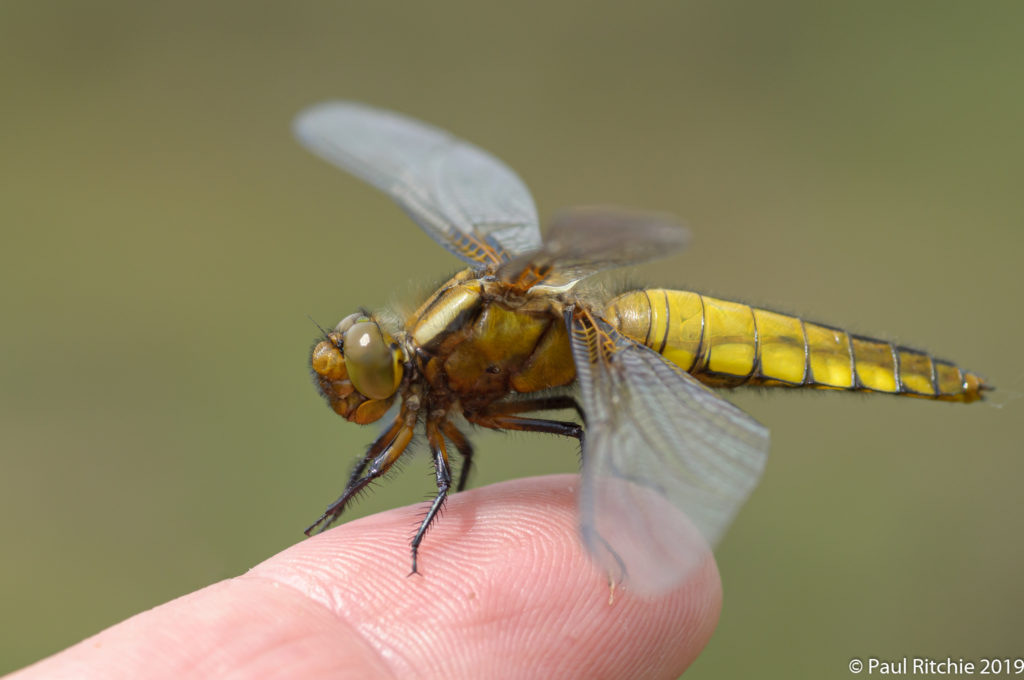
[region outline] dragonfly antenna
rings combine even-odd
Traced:
[[[320,330],[324,338],[324,339],[328,339],[328,333],[311,315],[307,314],[307,318]]]

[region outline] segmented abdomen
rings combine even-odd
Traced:
[[[706,384],[714,386],[758,385],[860,390],[963,402],[979,400],[987,387],[981,377],[922,352],[876,339],[863,337],[794,317],[690,292],[658,289],[628,292],[611,300],[605,308],[605,318],[623,333],[658,352]]]

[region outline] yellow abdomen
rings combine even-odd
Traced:
[[[653,349],[710,386],[760,385],[872,391],[885,393],[964,402],[979,400],[987,386],[982,378],[926,353],[879,340],[852,335],[845,331],[750,306],[683,291],[650,289],[629,292],[610,300],[604,311],[605,318],[623,333]]]

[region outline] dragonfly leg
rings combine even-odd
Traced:
[[[474,424],[492,429],[540,432],[555,434],[576,438],[582,443],[584,436],[583,428],[578,423],[520,416],[515,415],[515,409],[510,413],[503,410],[504,404],[479,412],[466,414],[467,420]]]
[[[459,430],[450,421],[444,420],[440,426],[442,432],[452,443],[455,446],[462,458],[462,463],[457,486],[455,491],[462,491],[465,489],[472,467],[474,455],[474,450],[471,444],[463,433]]]
[[[410,424],[407,419],[400,415],[385,432],[372,443],[366,454],[357,464],[342,495],[328,507],[321,517],[303,532],[308,536],[315,532],[322,533],[336,520],[350,499],[374,480],[385,474],[405,450],[412,438],[414,420]]]
[[[426,430],[428,441],[434,461],[437,487],[438,491],[426,515],[422,521],[411,543],[412,565],[411,574],[418,573],[417,560],[419,547],[427,531],[436,518],[447,497],[451,484],[451,473],[444,436],[437,423],[429,420],[426,425]]]
[[[575,398],[567,395],[557,395],[546,397],[501,402],[497,404],[493,404],[486,409],[486,413],[512,414],[526,412],[552,410],[566,410],[571,409],[575,411],[581,420],[585,422],[584,413]]]

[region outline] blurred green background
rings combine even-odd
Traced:
[[[847,677],[850,657],[1020,655],[1024,621],[1021,396],[1024,374],[1020,346],[1024,204],[1024,55],[1021,4],[912,2],[432,3],[7,1],[0,5],[0,291],[3,313],[0,361],[0,672],[26,664],[162,601],[235,574],[302,538],[301,530],[338,494],[352,461],[376,431],[345,423],[322,404],[307,376],[307,352],[317,334],[307,315],[328,326],[361,305],[408,304],[459,265],[381,195],[304,152],[290,136],[290,118],[323,98],[353,98],[400,110],[453,131],[504,158],[531,185],[542,215],[572,203],[612,203],[672,212],[686,218],[696,236],[687,254],[639,270],[636,279],[736,298],[925,348],[988,376],[1000,388],[991,402],[969,406],[840,394],[735,393],[735,401],[773,429],[773,451],[765,478],[718,553],[726,597],[720,628],[688,677]],[[575,468],[575,447],[553,438],[480,435],[477,484]],[[357,506],[351,517],[423,499],[432,485],[429,464],[422,455]]]

